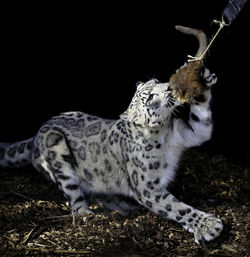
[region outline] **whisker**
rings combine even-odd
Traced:
[[[167,105],[173,115],[176,115],[175,111],[177,110],[175,109],[173,109],[171,105],[170,106],[168,102]]]
[[[167,106],[170,110],[173,115],[177,115],[179,111],[179,110],[171,106],[175,103],[175,99],[174,99],[171,97],[170,96],[168,103],[167,101]]]

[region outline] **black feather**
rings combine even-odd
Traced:
[[[248,0],[229,0],[229,1],[225,8],[224,7],[223,15],[225,22],[229,23],[233,21],[237,16],[238,14],[241,10],[247,1]]]

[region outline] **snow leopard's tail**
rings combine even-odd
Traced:
[[[33,145],[33,138],[30,138],[30,139],[18,142],[12,143],[0,143],[0,167],[18,167],[27,165],[31,163],[31,156]]]

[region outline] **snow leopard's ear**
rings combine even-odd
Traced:
[[[146,119],[145,116],[144,112],[141,110],[140,109],[139,104],[137,104],[131,103],[129,107],[124,113],[120,115],[120,118],[125,121],[132,122],[133,122],[138,125],[145,126]]]
[[[132,122],[133,122],[138,125],[145,126],[145,122],[146,120],[144,112],[142,106],[142,102],[141,97],[142,87],[145,83],[138,81],[136,84],[136,92],[132,99],[132,100],[128,108],[124,113],[120,115],[120,118],[125,121]]]
[[[141,87],[144,83],[141,81],[137,81],[136,83],[136,87],[137,89]]]

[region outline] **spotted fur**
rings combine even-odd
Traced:
[[[198,210],[176,199],[166,188],[173,179],[182,153],[187,148],[199,145],[210,138],[212,130],[212,117],[209,103],[211,98],[210,86],[216,82],[216,77],[206,69],[202,74],[206,87],[202,95],[196,97],[192,104],[184,104],[173,98],[168,83],[161,83],[154,79],[144,83],[139,83],[135,94],[126,112],[122,114],[118,120],[108,120],[78,112],[63,113],[47,121],[33,138],[12,144],[0,143],[0,166],[20,166],[27,163],[32,163],[34,167],[45,175],[58,185],[70,203],[74,214],[84,215],[92,212],[88,206],[88,200],[91,198],[113,210],[117,210],[123,214],[135,208],[135,205],[117,196],[128,197],[133,200],[156,213],[168,219],[174,220],[182,225],[186,229],[194,234],[197,243],[202,237],[209,241],[217,237],[223,228],[221,221],[212,215]]]

